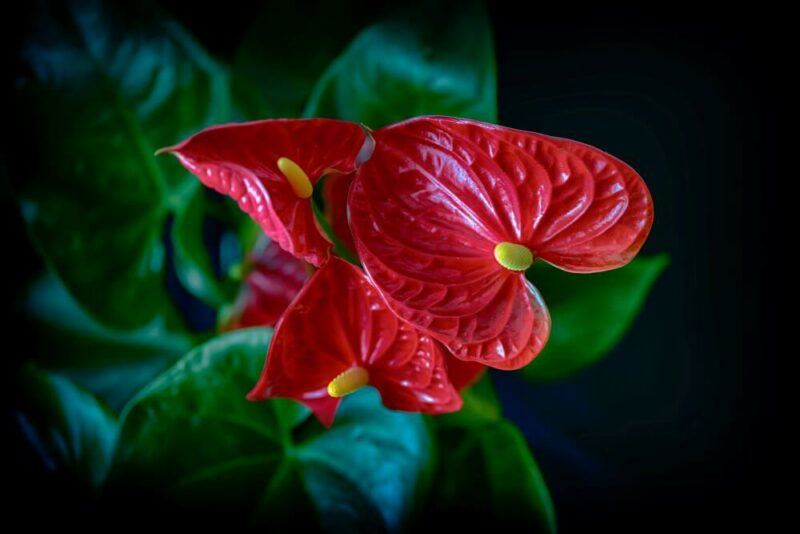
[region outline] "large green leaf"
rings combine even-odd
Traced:
[[[26,149],[13,155],[12,175],[25,218],[40,250],[78,301],[96,318],[114,326],[132,328],[148,324],[166,305],[164,227],[167,216],[183,196],[182,190],[193,181],[173,158],[155,158],[153,152],[204,126],[225,120],[229,113],[228,73],[207,56],[180,27],[159,15],[151,6],[136,3],[116,4],[72,1],[43,4],[21,52],[26,71],[18,78],[17,133]]]
[[[170,331],[162,317],[155,318],[148,324],[135,330],[116,330],[105,326],[92,319],[81,309],[59,281],[52,276],[42,279],[33,285],[28,296],[25,310],[31,320],[31,327],[35,335],[32,339],[33,358],[41,366],[64,375],[103,398],[112,408],[119,409],[138,390],[173,363],[192,346],[192,339],[185,334]]]
[[[196,522],[216,513],[223,514],[230,523],[262,523],[300,528],[304,522],[318,522],[332,529],[397,530],[415,501],[418,485],[424,482],[431,443],[421,416],[384,410],[375,391],[367,390],[345,398],[334,426],[325,432],[297,402],[280,400],[254,404],[244,398],[259,376],[270,335],[269,329],[249,329],[221,336],[194,350],[140,393],[126,409],[111,485],[118,492],[138,488],[138,495],[150,495],[162,503],[181,503],[173,512],[192,511],[184,520]]]
[[[432,114],[465,117],[496,123],[496,72],[492,37],[488,16],[481,2],[471,0],[466,2],[422,2],[399,11],[362,31],[339,58],[326,71],[315,88],[305,112],[306,116],[332,117],[361,122],[373,128],[415,116]]]
[[[629,328],[643,304],[653,284],[669,262],[666,254],[650,257],[640,257],[621,269],[595,274],[570,274],[540,262],[528,271],[527,276],[541,292],[550,311],[552,320],[552,329],[550,338],[542,353],[523,370],[524,376],[536,380],[550,380],[564,378],[599,360],[617,344]]]
[[[462,412],[438,417],[434,420],[438,446],[438,467],[435,474],[434,491],[423,520],[473,527],[500,525],[507,526],[516,525],[528,532],[556,532],[555,512],[547,486],[523,436],[513,424],[503,418],[488,375],[463,392],[464,406]]]
[[[85,489],[91,490],[100,486],[105,479],[110,466],[118,429],[116,418],[110,410],[93,396],[62,377],[40,371],[32,366],[27,366],[21,371],[18,384],[23,393],[15,412],[20,428],[48,470],[69,476]]]
[[[342,52],[353,37],[374,15],[375,4],[361,0],[348,0],[333,2],[326,0],[311,0],[302,2],[271,2],[262,8],[242,40],[233,63],[233,88],[237,105],[249,120],[271,117],[295,117],[301,114],[315,84],[328,65]]]

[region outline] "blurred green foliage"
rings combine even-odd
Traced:
[[[48,276],[34,284],[30,290],[26,312],[38,334],[31,341],[31,348],[35,352],[37,364],[66,377],[95,393],[113,408],[118,411],[135,393],[192,347],[195,337],[186,331],[169,331],[161,318],[153,319],[151,323],[132,330],[118,329],[101,324],[88,315],[54,276]]]
[[[496,71],[491,31],[486,11],[480,2],[464,2],[455,7],[445,2],[425,11],[425,17],[420,17],[417,9],[409,8],[377,22],[360,32],[344,52],[329,66],[316,85],[303,115],[310,117],[334,117],[360,122],[373,129],[419,115],[443,115],[465,117],[496,123]]]
[[[10,174],[32,238],[51,271],[31,288],[26,311],[38,335],[32,346],[37,367],[26,367],[20,382],[26,392],[18,413],[21,426],[49,468],[64,471],[88,488],[104,487],[107,506],[137,490],[141,507],[176,503],[194,510],[237,512],[232,521],[299,529],[303,526],[374,531],[415,529],[450,513],[467,522],[495,514],[539,531],[555,531],[555,514],[544,480],[520,431],[503,417],[488,376],[464,392],[465,406],[460,413],[433,418],[383,409],[373,390],[346,397],[333,429],[325,432],[303,407],[290,401],[247,402],[243,396],[258,378],[271,331],[252,329],[224,335],[190,331],[167,279],[171,272],[182,290],[219,312],[235,298],[242,281],[230,261],[219,264],[204,235],[209,219],[225,228],[240,258],[250,250],[259,230],[230,203],[216,200],[172,158],[155,158],[154,151],[214,123],[271,117],[324,116],[357,121],[374,128],[421,114],[455,115],[496,122],[496,74],[490,23],[481,1],[421,3],[380,14],[364,8],[368,3],[341,2],[280,3],[255,16],[229,66],[212,57],[181,26],[150,4],[109,4],[96,1],[44,3],[21,55],[27,70],[18,82],[17,110],[29,127],[20,134],[28,151],[13,157]],[[579,277],[537,265],[529,274],[549,304],[555,326],[547,350],[522,373],[536,380],[562,378],[605,356],[626,332],[667,259],[660,257],[639,259],[620,271]]]
[[[545,481],[522,434],[512,423],[502,417],[500,404],[494,393],[489,376],[485,376],[463,392],[464,406],[460,412],[432,418],[431,424],[435,429],[439,451],[437,469],[434,478],[434,498],[429,501],[429,506],[440,512],[458,515],[458,524],[481,525],[489,517],[503,518],[505,522],[536,532],[556,532],[555,510]]]
[[[127,4],[113,7],[96,2],[54,2],[39,13],[34,30],[21,52],[28,69],[18,84],[18,113],[24,114],[29,131],[21,132],[31,151],[11,172],[31,234],[46,260],[70,291],[92,316],[110,325],[125,328],[141,327],[158,315],[175,315],[164,281],[166,265],[164,236],[166,220],[186,199],[187,191],[197,185],[175,160],[153,157],[154,150],[171,144],[206,125],[230,120],[231,108],[227,70],[215,62],[182,28],[143,5]]]
[[[570,376],[595,362],[610,352],[628,330],[643,304],[653,284],[669,263],[667,256],[663,255],[636,258],[629,264],[619,269],[595,274],[573,274],[562,271],[542,262],[538,262],[528,271],[527,276],[543,295],[551,313],[552,327],[550,338],[542,353],[521,371],[525,376],[537,381],[562,379]]]
[[[68,473],[76,483],[76,489],[92,493],[104,483],[111,464],[118,431],[117,417],[105,404],[98,400],[89,392],[75,385],[67,379],[41,371],[29,364],[20,371],[19,381],[25,396],[23,403],[24,409],[17,412],[17,418],[22,430],[43,461],[47,469],[54,472],[60,471]]]

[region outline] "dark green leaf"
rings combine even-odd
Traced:
[[[82,310],[56,278],[50,277],[38,281],[31,289],[26,305],[26,311],[31,319],[35,335],[32,341],[35,359],[41,366],[64,375],[103,398],[112,408],[119,409],[139,389],[168,367],[191,347],[192,341],[187,335],[171,332],[166,326],[163,318],[155,318],[149,324],[132,331],[115,330],[97,323]]]
[[[243,39],[233,64],[233,89],[237,104],[249,120],[271,117],[295,117],[301,114],[316,82],[325,69],[374,14],[374,4],[359,0],[332,2],[325,0],[313,0],[302,2],[271,2],[262,9]]]
[[[544,532],[555,532],[555,512],[546,484],[532,456],[524,438],[513,424],[502,418],[488,375],[463,393],[465,404],[462,413],[436,418],[434,422],[439,452],[438,468],[435,475],[434,494],[430,497],[427,513],[422,520],[453,523],[453,528],[460,526],[489,526],[498,519],[505,525],[518,525],[527,531]]]
[[[114,487],[135,487],[154,493],[158,487],[160,500],[181,503],[184,510],[191,506],[195,513],[213,513],[231,509],[230,522],[265,522],[275,526],[318,517],[322,525],[331,527],[393,530],[399,527],[415,500],[417,486],[424,477],[431,443],[421,416],[394,412],[382,408],[376,392],[367,390],[345,398],[334,426],[325,432],[315,420],[306,420],[309,412],[293,401],[247,402],[245,395],[259,377],[271,332],[266,329],[249,329],[221,336],[191,352],[139,394],[126,410],[113,476]]]
[[[16,412],[17,420],[24,434],[41,458],[47,469],[70,476],[87,489],[96,488],[104,481],[111,463],[118,427],[114,414],[88,392],[81,389],[63,377],[43,372],[30,365],[22,370],[19,382],[23,395]]]
[[[523,370],[525,376],[535,380],[550,380],[563,378],[580,370],[602,358],[617,344],[629,328],[643,304],[654,282],[669,263],[666,254],[657,256],[637,258],[628,265],[620,269],[596,274],[569,274],[539,261],[526,275],[540,291],[551,313],[552,329],[550,338],[543,352]]]
[[[207,245],[203,238],[207,207],[206,192],[198,181],[185,202],[181,202],[176,214],[171,234],[174,247],[174,259],[175,271],[183,286],[196,297],[217,309],[235,298],[237,286],[233,280],[227,276],[219,277],[214,270]]]
[[[182,190],[194,181],[173,158],[154,158],[154,150],[173,143],[204,126],[224,120],[229,114],[228,73],[205,54],[183,30],[146,5],[72,1],[54,3],[35,16],[34,28],[21,50],[26,71],[18,80],[19,133],[26,150],[13,155],[12,174],[25,217],[38,247],[77,300],[97,319],[117,327],[134,328],[148,323],[167,305],[163,236],[166,217],[183,196]]]
[[[496,122],[496,72],[492,37],[487,13],[480,1],[462,2],[424,2],[396,13],[361,32],[342,55],[332,64],[319,81],[304,114],[308,116],[334,117],[364,123],[372,129],[417,115],[447,115]]]

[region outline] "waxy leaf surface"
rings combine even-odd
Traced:
[[[309,406],[324,425],[330,426],[342,398],[329,396],[327,387],[334,378],[353,367],[361,367],[369,372],[369,384],[380,392],[383,402],[389,408],[413,412],[440,413],[458,410],[461,405],[460,397],[447,378],[445,353],[435,341],[396,317],[383,301],[379,293],[360,269],[338,258],[332,258],[314,274],[283,316],[277,327],[263,375],[250,395],[250,399],[293,398]]]
[[[262,227],[265,233],[287,251],[317,266],[321,265],[329,255],[331,244],[317,225],[311,199],[298,196],[286,176],[278,167],[278,159],[288,158],[302,169],[313,187],[326,173],[349,173],[355,170],[357,159],[368,138],[358,124],[326,119],[289,120],[277,119],[212,127],[196,134],[178,145],[165,150],[176,155],[184,166],[207,186],[229,196]]]
[[[521,368],[542,350],[549,333],[549,316],[540,295],[521,274],[502,267],[494,257],[495,246],[503,241],[525,245],[535,256],[568,270],[587,272],[617,268],[631,259],[642,245],[652,223],[652,202],[643,181],[626,165],[596,149],[572,142],[472,121],[439,117],[420,117],[375,132],[376,147],[371,159],[362,167],[352,187],[349,201],[351,225],[360,257],[369,276],[381,290],[396,313],[448,345],[457,357],[504,369]],[[383,179],[391,171],[393,180]]]
[[[405,520],[426,477],[431,442],[421,416],[385,410],[374,391],[364,390],[344,399],[336,424],[327,431],[308,417],[309,412],[296,402],[278,400],[258,404],[246,400],[243,394],[257,378],[270,338],[270,329],[252,328],[223,335],[188,353],[179,363],[141,392],[126,410],[109,488],[110,499],[126,510],[139,487],[143,501],[137,500],[137,516],[146,522],[155,509],[149,506],[154,493],[171,507],[161,511],[174,515],[178,525],[202,525],[217,520],[228,528],[261,525],[266,527],[318,530],[320,526],[355,531],[396,531]]]

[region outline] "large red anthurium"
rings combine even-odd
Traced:
[[[161,151],[175,154],[183,165],[207,186],[231,197],[285,250],[317,266],[321,265],[329,256],[331,244],[316,222],[311,199],[314,185],[325,175],[333,173],[352,173],[356,168],[360,157],[367,157],[372,142],[359,124],[329,119],[278,119],[211,127],[196,134],[179,144]]]
[[[302,402],[310,408],[323,425],[330,426],[343,396],[369,384],[377,389],[385,406],[398,410],[435,414],[456,411],[461,408],[461,397],[448,379],[445,363],[445,352],[437,342],[400,319],[387,308],[378,291],[359,268],[332,256],[311,278],[289,307],[277,325],[261,379],[247,397],[253,401],[271,398],[290,398]]]
[[[617,268],[631,260],[645,241],[653,220],[652,199],[641,177],[625,163],[593,147],[576,142],[467,120],[439,117],[420,117],[375,131],[375,151],[358,172],[348,199],[351,226],[359,255],[370,278],[383,293],[389,305],[400,316],[447,345],[456,357],[502,369],[516,369],[530,362],[545,345],[550,329],[549,312],[535,289],[523,274],[537,257],[567,271],[586,273]]]

